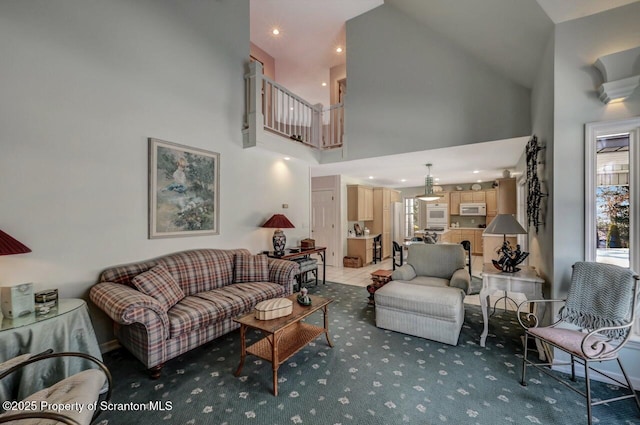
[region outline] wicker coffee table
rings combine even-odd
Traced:
[[[313,303],[309,306],[301,306],[296,299],[297,294],[286,297],[293,301],[293,313],[287,316],[269,320],[256,320],[253,312],[246,314],[233,320],[240,324],[241,352],[240,363],[234,375],[239,376],[242,370],[247,353],[261,358],[271,363],[273,372],[273,394],[278,396],[277,373],[279,366],[320,335],[325,334],[329,346],[333,348],[328,329],[328,306],[334,299],[318,296],[310,296]],[[247,328],[258,329],[266,336],[247,348],[246,344],[246,334]],[[324,327],[316,326],[303,322],[303,319],[321,309],[324,316]]]

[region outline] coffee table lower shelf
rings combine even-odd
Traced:
[[[234,376],[239,376],[243,368],[247,354],[254,355],[271,363],[273,379],[273,394],[278,396],[278,380],[277,375],[279,366],[323,333],[329,346],[334,347],[329,335],[328,324],[328,314],[327,307],[334,300],[332,299],[315,295],[311,296],[312,303],[308,306],[302,306],[297,303],[295,293],[287,297],[294,303],[292,314],[279,318],[263,321],[255,319],[252,312],[233,320],[240,325],[241,359]],[[246,345],[246,335],[249,328],[260,330],[266,336],[248,347]],[[312,325],[302,320],[317,311],[322,311],[324,327]]]
[[[265,337],[247,348],[247,353],[254,355],[274,364],[273,355],[272,339],[277,338],[276,344],[277,350],[277,364],[282,364],[312,341],[325,332],[324,328],[300,322],[287,328],[279,333]]]

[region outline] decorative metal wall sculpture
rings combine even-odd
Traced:
[[[542,223],[540,217],[540,204],[543,197],[548,195],[542,192],[537,172],[538,166],[538,153],[546,147],[539,146],[537,137],[534,134],[526,147],[527,177],[528,188],[527,203],[527,208],[528,226],[534,226],[537,234],[538,233],[539,227]]]

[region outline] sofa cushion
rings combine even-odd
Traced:
[[[132,280],[134,277],[150,269],[157,264],[155,261],[152,260],[143,262],[133,263],[112,267],[105,270],[100,274],[99,282],[112,282],[127,285],[133,288]]]
[[[232,309],[231,303],[225,302],[215,303],[203,298],[195,296],[187,296],[167,312],[169,320],[169,338],[174,338],[184,334],[224,319],[229,316]]]
[[[210,291],[204,292],[194,295],[207,300],[217,305],[226,311],[226,317],[233,317],[239,314],[249,312],[259,302],[267,299],[285,296],[284,287],[281,285],[269,282],[256,282],[252,283],[241,283],[229,285],[225,287]]]
[[[136,276],[132,279],[132,283],[139,291],[156,299],[166,311],[167,311],[186,296],[171,274],[162,266],[158,265]]]
[[[173,254],[160,258],[158,263],[163,265],[174,277],[187,296],[225,286],[232,283],[233,278],[234,258],[235,253],[243,252],[249,254],[249,250],[230,250],[200,249],[198,250],[186,251]]]
[[[259,282],[269,281],[269,276],[268,257],[265,255],[258,255],[236,254],[235,257],[235,276],[234,283]]]
[[[170,327],[170,339],[198,329],[209,324],[250,312],[258,302],[268,299],[284,296],[284,286],[268,282],[260,282],[258,283],[250,283],[232,284],[225,287],[199,293],[185,298],[168,311]]]

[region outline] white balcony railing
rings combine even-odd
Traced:
[[[245,77],[246,97],[245,136],[244,147],[255,146],[261,130],[265,130],[317,149],[328,149],[342,146],[344,134],[344,108],[342,103],[325,108],[320,104],[313,105],[262,74],[262,64],[253,61],[250,65],[250,72]]]

